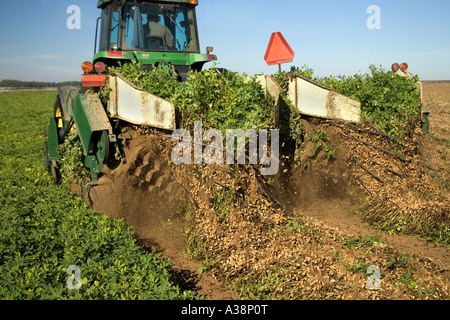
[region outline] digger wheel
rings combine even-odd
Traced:
[[[100,136],[97,145],[96,157],[99,162],[104,164],[109,160],[110,148],[110,141],[109,136],[107,131],[103,131]]]
[[[50,173],[53,181],[57,184],[59,183],[59,172],[57,164],[55,160],[53,160],[49,168]]]

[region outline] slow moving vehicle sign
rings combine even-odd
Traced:
[[[282,32],[276,32],[272,34],[264,59],[268,65],[273,65],[292,62],[295,54],[294,52],[285,39],[281,33]]]

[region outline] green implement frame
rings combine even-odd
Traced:
[[[71,105],[68,104],[69,99],[66,99],[66,103],[63,107],[65,118],[71,119],[63,123],[66,136],[74,124],[76,128],[83,148],[83,152],[85,160],[83,164],[91,170],[91,180],[94,182],[98,180],[98,175],[103,169],[103,164],[108,160],[110,148],[116,141],[111,124],[103,106],[97,94],[83,94],[77,93],[71,101]],[[49,122],[48,135],[45,147],[46,163],[49,170],[54,170],[56,161],[60,160],[60,155],[58,152],[59,145],[63,142],[64,138],[59,136],[59,130],[56,118],[52,117]]]

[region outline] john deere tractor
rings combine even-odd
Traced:
[[[212,48],[208,46],[206,55],[200,53],[196,14],[197,0],[161,0],[153,1],[99,0],[96,6],[102,11],[97,23],[93,61],[82,62],[82,88],[68,87],[61,88],[56,99],[53,116],[50,120],[45,150],[46,164],[54,179],[58,181],[58,168],[57,161],[60,157],[58,149],[72,129],[76,128],[82,144],[84,156],[84,164],[91,170],[91,181],[96,182],[117,140],[115,129],[118,121],[122,120],[133,124],[150,126],[166,130],[175,130],[175,107],[169,102],[139,89],[118,74],[108,73],[109,67],[134,61],[142,63],[149,71],[156,66],[166,66],[174,70],[180,81],[186,81],[188,72],[192,70],[201,71],[205,63],[217,60],[216,56],[211,54]],[[98,96],[99,89],[104,86],[108,76],[111,97],[105,104]]]

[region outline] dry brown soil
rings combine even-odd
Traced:
[[[213,300],[238,300],[239,296],[230,290],[211,274],[199,272],[199,263],[188,259],[185,252],[186,240],[183,234],[184,226],[183,211],[184,201],[189,191],[184,189],[173,177],[174,165],[170,162],[171,139],[150,135],[142,135],[129,128],[127,133],[131,138],[128,145],[125,149],[127,160],[119,165],[113,165],[106,169],[99,185],[90,191],[90,196],[93,208],[113,219],[123,218],[126,224],[133,227],[136,233],[137,243],[150,251],[161,252],[163,257],[173,261],[172,272],[177,283],[184,289],[197,290],[199,294]]]
[[[185,289],[195,289],[207,299],[219,300],[242,299],[212,272],[201,272],[199,263],[187,257],[184,216],[186,201],[194,190],[187,187],[191,181],[180,181],[175,174],[179,168],[169,160],[173,142],[169,139],[151,134],[141,134],[128,127],[126,134],[130,139],[125,149],[126,162],[111,164],[105,171],[98,186],[91,189],[90,197],[93,208],[113,219],[123,218],[126,224],[133,227],[136,232],[137,243],[149,250],[161,252],[163,257],[173,261],[172,271],[177,282]],[[405,179],[387,177],[383,186],[363,170],[358,171],[349,165],[350,160],[357,159],[366,166],[367,157],[376,157],[380,162],[389,161],[376,153],[372,153],[356,143],[342,137],[342,133],[369,138],[315,119],[309,119],[304,122],[306,130],[311,133],[318,129],[325,130],[330,137],[332,145],[338,153],[336,160],[331,161],[322,154],[315,158],[307,168],[300,166],[296,168],[286,162],[290,175],[283,174],[284,166],[269,191],[282,205],[286,216],[294,216],[299,213],[329,227],[350,235],[380,235],[382,239],[390,243],[397,251],[425,258],[439,264],[444,272],[450,271],[450,249],[435,245],[417,236],[393,235],[375,229],[353,213],[355,197],[349,195],[347,187],[351,176],[358,177],[362,187],[356,191],[363,195],[364,191],[382,193],[386,184],[405,183]],[[428,182],[438,185],[440,197],[449,200],[450,124],[450,83],[424,84],[424,102],[431,112],[431,128],[429,134],[421,138],[419,162],[426,164],[430,169],[420,169],[421,175],[428,176]],[[215,181],[210,177],[201,175],[195,171],[191,171],[191,179]],[[309,152],[311,145],[307,144],[301,157],[305,164],[312,156]],[[405,168],[393,160],[389,160],[390,167],[399,170]],[[445,202],[438,204],[445,209]],[[185,174],[184,179],[190,180]]]

